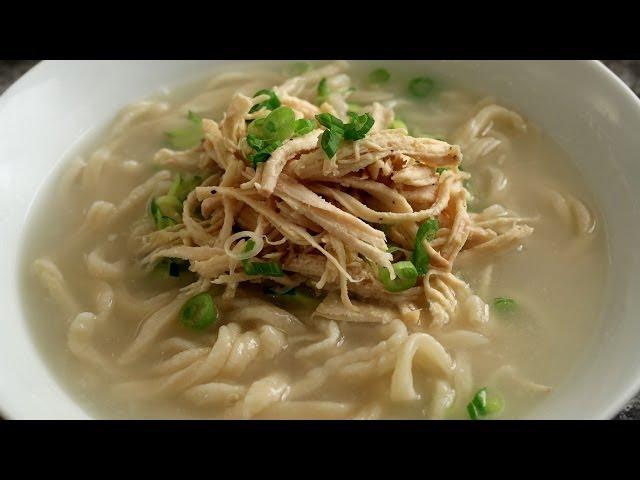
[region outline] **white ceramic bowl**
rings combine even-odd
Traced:
[[[403,62],[403,68],[417,73],[427,71],[446,79],[451,78],[461,86],[492,95],[519,111],[548,133],[566,150],[582,172],[604,216],[610,251],[609,263],[611,279],[607,292],[602,327],[588,357],[575,371],[570,379],[528,414],[530,418],[608,418],[614,416],[640,388],[640,161],[640,102],[628,88],[598,61],[431,61],[427,62]],[[126,104],[145,97],[163,87],[177,85],[204,75],[215,67],[210,61],[99,61],[57,62],[47,61],[37,65],[0,97],[0,303],[2,310],[0,325],[0,413],[9,418],[89,418],[57,383],[35,346],[22,310],[18,283],[21,248],[28,212],[37,193],[59,162],[66,160],[66,154],[112,120],[115,113]]]

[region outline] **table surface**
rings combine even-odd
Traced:
[[[613,60],[603,62],[626,83],[632,88],[636,95],[640,95],[640,60]],[[37,62],[29,60],[0,60],[0,93],[4,92],[4,90],[19,78]],[[625,420],[633,419],[640,420],[640,393],[614,418]]]

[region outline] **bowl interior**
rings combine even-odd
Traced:
[[[635,338],[640,338],[640,323],[635,320],[640,311],[640,267],[640,255],[636,247],[640,242],[640,204],[634,193],[640,190],[640,163],[635,160],[640,148],[640,103],[629,89],[600,63],[585,61],[401,61],[398,66],[412,72],[433,74],[467,88],[494,96],[501,102],[517,110],[545,131],[571,156],[596,200],[604,218],[608,240],[610,278],[602,311],[601,329],[587,356],[567,381],[529,413],[529,418],[605,418],[613,416],[640,386],[640,349],[635,348]],[[4,133],[0,148],[0,230],[4,245],[0,252],[0,286],[5,314],[0,326],[0,412],[11,418],[84,418],[88,417],[56,382],[35,346],[22,311],[19,291],[20,255],[28,214],[38,191],[45,186],[52,172],[81,144],[90,140],[111,121],[119,109],[158,90],[200,78],[226,62],[196,61],[84,61],[80,62],[42,62],[0,97],[0,130]]]

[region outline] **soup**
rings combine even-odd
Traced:
[[[479,418],[520,418],[555,391],[583,355],[597,325],[606,271],[606,244],[596,210],[569,159],[552,141],[517,113],[495,101],[426,76],[412,79],[401,71],[337,62],[313,65],[244,66],[126,107],[88,154],[72,158],[37,201],[24,258],[25,307],[46,362],[77,401],[96,418]]]

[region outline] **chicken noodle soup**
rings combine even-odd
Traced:
[[[498,103],[427,76],[411,76],[393,66],[337,63],[312,65],[300,63],[262,69],[245,67],[126,107],[90,154],[72,159],[38,202],[25,258],[25,304],[46,360],[75,398],[94,416],[110,418],[511,418],[523,416],[559,386],[587,348],[595,329],[605,276],[606,247],[596,210],[570,161],[551,141],[517,113]]]

